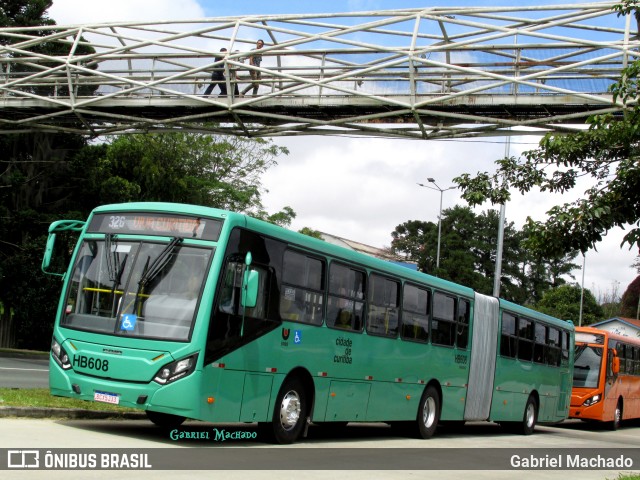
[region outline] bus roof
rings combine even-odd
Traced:
[[[424,273],[381,259],[320,240],[246,215],[209,207],[185,204],[162,202],[133,202],[129,203],[104,205],[96,208],[94,212],[99,213],[111,211],[126,211],[171,212],[189,215],[200,215],[206,217],[221,218],[225,220],[224,229],[230,229],[236,226],[246,227],[272,237],[282,239],[299,248],[309,252],[326,255],[336,260],[346,261],[380,273],[399,277],[406,281],[414,281],[418,283],[427,283],[432,286],[454,294],[472,299],[475,293],[473,289],[465,286]],[[550,316],[501,299],[501,306],[515,313],[526,315],[531,318],[566,327],[569,322],[560,320]]]
[[[638,346],[640,346],[640,338],[633,337],[620,335],[613,332],[592,327],[588,326],[582,327],[576,327],[576,332],[586,333],[590,333],[596,335],[601,335],[607,338]]]
[[[569,324],[573,327],[573,322],[570,320],[562,320],[544,313],[519,305],[503,299],[500,299],[501,307],[515,313],[525,315],[531,318],[543,321],[550,324],[560,325],[566,328]]]

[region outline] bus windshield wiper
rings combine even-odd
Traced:
[[[176,247],[184,240],[178,237],[174,237],[171,241],[150,264],[150,256],[148,256],[141,276],[138,282],[138,286],[133,303],[132,313],[137,311],[141,295],[145,287],[160,273],[161,273],[171,260],[171,256]]]
[[[138,283],[139,287],[139,290],[147,285],[160,273],[161,273],[171,260],[171,255],[177,246],[184,240],[179,237],[174,237],[171,241],[160,253],[150,265],[147,263]]]
[[[118,265],[117,256],[117,243],[116,238],[114,234],[107,234],[105,237],[105,246],[106,264],[108,276],[110,281],[114,283],[114,289],[115,287],[115,283],[118,277],[118,273],[117,269]]]

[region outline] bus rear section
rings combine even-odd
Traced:
[[[620,427],[622,421],[640,417],[640,340],[589,327],[576,327],[576,347],[570,417],[587,421],[605,422],[614,430]]]

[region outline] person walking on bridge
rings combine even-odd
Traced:
[[[249,90],[253,88],[253,96],[257,95],[259,87],[259,83],[258,83],[261,78],[261,72],[256,70],[250,70],[250,75],[253,82],[243,90],[242,95],[246,94]],[[259,52],[255,52],[249,56],[249,65],[259,68],[262,61],[262,56]],[[255,51],[263,48],[265,42],[261,39],[257,40]]]
[[[208,86],[203,95],[208,96],[212,93],[213,89],[217,86],[219,87],[221,96],[227,96],[227,91],[226,82],[224,74],[224,64],[215,65],[212,71],[211,84]],[[221,55],[213,55],[216,62],[223,60],[224,55],[227,51],[227,48],[223,48],[219,51],[223,54]]]

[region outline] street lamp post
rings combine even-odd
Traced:
[[[436,268],[439,268],[440,252],[441,237],[442,215],[442,211],[443,193],[448,190],[456,188],[457,187],[453,186],[443,189],[436,184],[435,179],[431,178],[427,178],[427,181],[435,186],[435,188],[421,183],[417,183],[419,186],[439,191],[440,193],[440,201],[438,221],[438,226],[437,249],[436,264]]]

